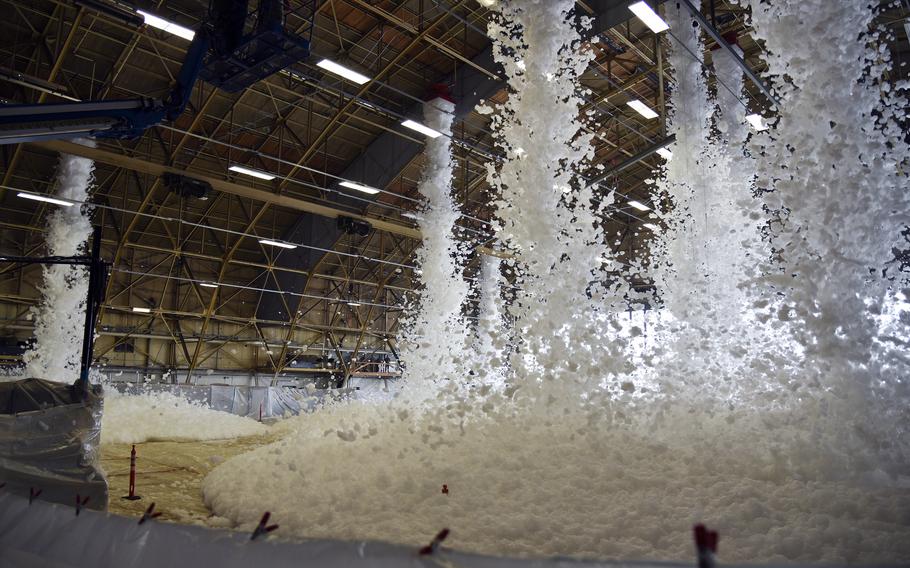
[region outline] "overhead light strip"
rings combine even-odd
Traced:
[[[369,194],[376,194],[380,192],[379,189],[354,182],[348,181],[343,181],[338,184],[343,187]]]
[[[639,1],[629,5],[629,9],[654,33],[660,33],[669,29],[669,25],[644,1]]]
[[[627,102],[626,104],[637,112],[645,118],[648,119],[653,119],[659,116],[657,112],[656,112],[641,101],[637,99],[634,99]]]
[[[25,192],[18,192],[17,197],[54,204],[66,207],[70,207],[74,205],[74,203],[69,201],[50,197],[38,194],[34,194]]]
[[[349,68],[334,62],[328,59],[323,59],[315,65],[325,70],[349,80],[359,85],[367,83],[370,79],[370,78]]]
[[[230,172],[231,171],[269,181],[275,179],[275,175],[237,165],[233,165],[228,168]]]
[[[432,138],[436,138],[442,135],[441,133],[420,123],[416,122],[412,120],[405,120],[400,123],[404,126],[421,133],[427,136]]]
[[[135,11],[144,18],[145,24],[190,41],[194,39],[195,33],[193,30],[169,21],[150,13],[140,10]]]
[[[297,245],[292,244],[268,239],[259,239],[258,243],[288,249],[293,249],[297,248]]]

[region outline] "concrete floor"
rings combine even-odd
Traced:
[[[271,435],[246,438],[200,442],[149,442],[137,444],[137,468],[136,493],[143,499],[132,501],[121,498],[128,494],[131,444],[104,444],[101,448],[101,463],[107,475],[110,491],[109,512],[129,516],[141,516],[151,502],[155,502],[155,510],[162,513],[160,520],[189,524],[218,524],[211,521],[211,513],[202,501],[201,482],[210,470],[226,459],[272,441]]]

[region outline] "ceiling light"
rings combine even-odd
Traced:
[[[228,169],[234,172],[247,175],[261,179],[266,180],[273,180],[276,176],[274,175],[240,166],[236,165],[231,165]]]
[[[182,26],[141,10],[135,11],[142,16],[145,24],[185,39],[192,41],[195,35],[194,31],[188,28]]]
[[[658,117],[658,114],[644,103],[637,99],[634,99],[627,102],[626,104],[632,108],[640,114],[647,119],[653,119]]]
[[[361,85],[368,82],[370,78],[344,66],[327,59],[323,59],[317,63],[317,66],[336,75],[338,75],[355,83]]]
[[[760,114],[753,113],[745,117],[752,127],[758,132],[760,132],[768,129],[769,127],[764,123],[763,118]]]
[[[347,302],[347,305],[353,307],[357,307],[361,305],[360,303],[356,302]]]
[[[417,220],[418,216],[414,213],[410,212],[405,212],[400,215],[403,217],[408,218],[413,220]]]
[[[138,313],[151,313],[151,309],[150,308],[140,307],[132,307],[132,311]]]
[[[643,23],[655,33],[660,33],[669,29],[669,25],[644,1],[639,1],[629,5],[629,8]]]
[[[658,231],[659,227],[656,225],[652,223],[644,223],[643,226],[653,231]]]
[[[289,249],[293,249],[297,248],[297,245],[266,239],[260,239],[258,242],[261,244],[269,245]]]
[[[212,288],[218,288],[218,285],[213,283],[209,283],[203,282],[204,283],[199,283],[199,286],[203,287]]]
[[[664,147],[657,150],[656,152],[666,160],[670,160],[672,158],[673,154],[670,150]]]
[[[421,133],[432,138],[436,138],[442,135],[441,133],[424,125],[414,121],[410,120],[406,120],[400,123],[406,127]]]
[[[69,201],[49,197],[42,195],[23,192],[18,192],[17,195],[19,197],[37,201],[45,202],[67,207],[74,205],[74,203]]]
[[[343,181],[338,184],[341,186],[359,191],[365,193],[370,194],[374,194],[379,193],[380,190],[372,187],[354,182],[348,181]]]
[[[478,4],[479,3],[483,6],[489,8],[494,6],[497,2],[497,0],[478,0]]]
[[[649,211],[650,207],[647,206],[640,202],[636,200],[630,200],[627,204],[641,211]]]

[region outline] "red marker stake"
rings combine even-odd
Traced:
[[[142,498],[135,494],[136,463],[136,447],[134,443],[131,450],[130,463],[129,486],[129,494],[121,498],[131,500],[138,500]]]
[[[698,524],[693,527],[694,538],[696,546],[698,559],[698,568],[714,568],[716,564],[715,559],[715,555],[717,551],[718,535],[717,531],[710,531],[703,524]]]
[[[258,525],[252,534],[250,540],[253,541],[259,537],[280,528],[278,524],[267,525],[270,517],[270,512],[266,511],[263,515]]]
[[[436,554],[442,542],[446,539],[450,532],[448,528],[443,528],[436,536],[430,544],[422,548],[418,551],[419,555],[423,556]]]

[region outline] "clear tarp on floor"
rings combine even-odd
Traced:
[[[223,568],[247,568],[251,566],[340,568],[357,567],[386,568],[406,566],[421,567],[451,566],[481,568],[581,568],[634,566],[638,568],[663,567],[687,567],[693,564],[646,562],[609,562],[572,560],[563,558],[539,559],[516,559],[462,553],[441,548],[430,555],[421,555],[416,548],[380,542],[352,541],[314,539],[300,542],[260,539],[251,542],[250,534],[151,521],[138,524],[138,519],[89,511],[76,516],[73,508],[36,501],[30,506],[28,500],[0,491],[0,566],[33,567],[53,566],[58,568],[97,567],[138,568],[217,566]],[[279,527],[274,536],[280,535],[280,519],[272,519]],[[428,543],[434,536],[427,534]]]
[[[2,491],[28,496],[40,492],[40,499],[68,504],[74,503],[77,495],[89,499],[87,507],[103,510],[108,506],[108,485],[99,464],[98,450],[100,439],[103,392],[101,386],[93,386],[86,392],[80,386],[37,379],[25,379],[17,381],[0,383],[0,485],[5,484]]]

